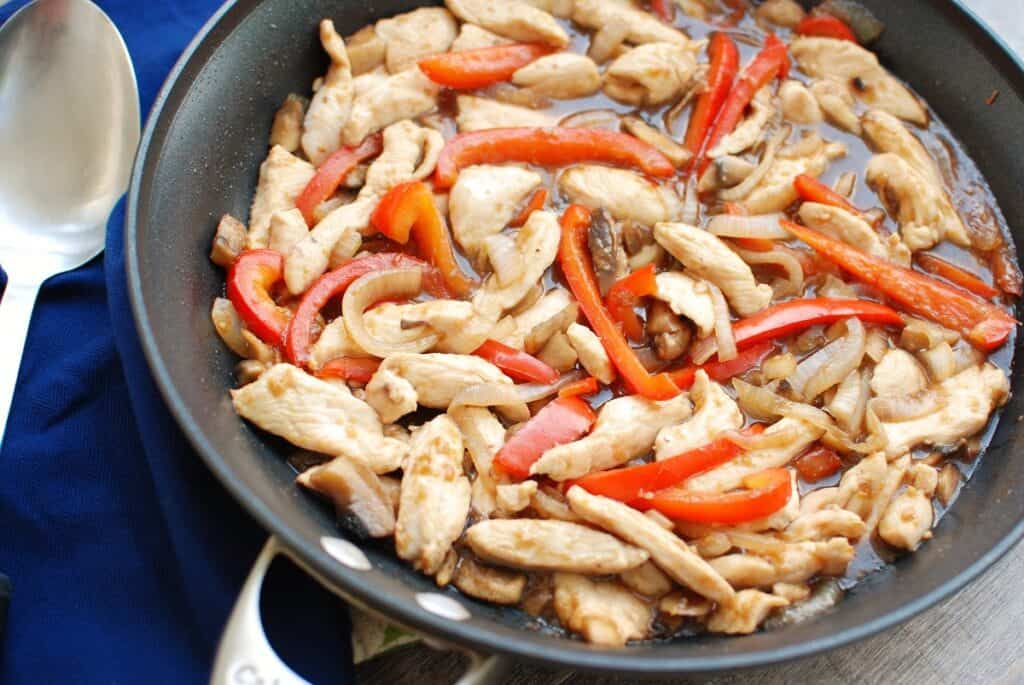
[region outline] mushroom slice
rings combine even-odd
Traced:
[[[351,518],[355,528],[369,537],[388,537],[395,532],[395,512],[391,498],[376,474],[362,463],[345,457],[337,457],[329,462],[304,471],[297,479],[298,483],[331,499],[339,516],[343,518]]]
[[[530,571],[561,571],[594,575],[619,573],[643,564],[649,558],[647,552],[622,542],[610,535],[579,524],[555,520],[523,519],[496,519],[475,523],[465,533],[466,544],[482,559],[492,563]]]
[[[441,570],[454,542],[462,534],[470,507],[470,483],[463,473],[463,445],[459,429],[448,415],[440,415],[424,425],[412,435],[401,484],[399,508],[395,531],[395,547],[399,557],[412,563],[415,568],[429,575],[433,575]]]
[[[590,643],[606,646],[623,646],[628,640],[645,638],[649,633],[652,616],[652,608],[617,582],[595,581],[581,575],[569,573],[557,573],[554,577],[554,608],[560,622],[569,629],[580,634]]]
[[[301,144],[308,159],[317,166],[341,146],[341,135],[352,110],[354,90],[351,66],[344,42],[335,29],[333,22],[328,18],[320,22],[319,30],[321,43],[331,59],[331,64],[321,86],[314,95],[305,116]]]
[[[259,379],[231,393],[236,412],[262,429],[279,436],[299,447],[330,455],[344,456],[364,463],[376,473],[387,473],[398,468],[408,448],[402,441],[384,436],[381,422],[373,408],[337,385],[318,379],[289,364],[276,364],[262,374]]]

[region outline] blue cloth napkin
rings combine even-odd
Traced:
[[[0,571],[11,577],[13,594],[5,639],[0,649],[0,682],[9,685],[59,683],[205,683],[219,636],[239,589],[266,535],[228,495],[189,446],[164,406],[141,353],[130,312],[123,266],[123,209],[120,205],[110,218],[105,254],[74,272],[55,277],[44,286],[33,318],[0,461]],[[268,579],[261,604],[271,641],[291,667],[315,683],[353,683],[347,614],[342,603],[284,561],[277,562]],[[164,78],[184,47],[220,3],[216,0],[99,0],[124,36],[137,71],[142,111],[147,112]],[[19,0],[0,8],[0,23],[25,2]]]

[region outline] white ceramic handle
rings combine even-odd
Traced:
[[[211,685],[250,685],[257,683],[272,685],[308,685],[307,681],[282,662],[268,642],[259,611],[260,593],[267,570],[275,556],[285,551],[276,538],[270,537],[262,550],[245,582],[230,616],[219,644],[210,681]],[[487,658],[475,657],[466,673],[454,685],[500,685],[512,663],[505,657],[492,656]]]
[[[0,448],[2,446],[29,325],[41,283],[37,280],[18,278],[12,268],[7,268],[8,280],[0,305],[0,366]]]

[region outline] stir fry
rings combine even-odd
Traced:
[[[793,0],[654,0],[451,0],[376,22],[343,39],[329,18],[319,24],[319,39],[331,63],[309,96],[290,94],[277,112],[246,224],[226,214],[216,229],[211,259],[226,270],[226,295],[213,302],[213,325],[239,361],[232,401],[239,416],[296,447],[297,484],[334,506],[349,536],[381,539],[416,570],[471,597],[520,608],[548,624],[602,645],[707,632],[741,635],[808,616],[893,555],[923,545],[983,446],[994,413],[1010,395],[1007,375],[1021,276],[1001,215],[981,175],[922,101],[865,47],[885,29],[856,2],[829,0],[808,14]]]

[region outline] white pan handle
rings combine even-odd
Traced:
[[[252,683],[272,683],[276,685],[309,685],[307,681],[297,674],[279,658],[267,640],[259,610],[260,595],[267,570],[276,555],[285,551],[275,537],[271,536],[260,553],[242,588],[223,633],[218,648],[210,681],[211,685],[244,685]],[[468,670],[454,685],[500,685],[512,664],[507,657],[491,656],[486,658],[474,657]]]

